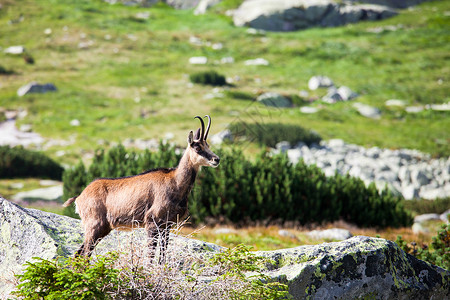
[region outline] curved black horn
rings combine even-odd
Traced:
[[[207,117],[209,121],[207,127],[204,137],[204,140],[206,140],[210,129],[211,123],[211,117],[209,115],[205,115],[205,117]]]
[[[205,126],[202,118],[198,116],[194,117],[194,119],[197,118],[200,120],[201,124],[201,131],[199,140],[201,140],[199,141],[203,140],[203,138],[205,130]]]

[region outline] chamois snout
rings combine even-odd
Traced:
[[[215,155],[210,159],[209,164],[210,166],[215,168],[216,167],[218,166],[220,162],[220,158],[216,155]]]

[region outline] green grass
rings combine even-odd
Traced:
[[[248,122],[284,123],[316,130],[323,139],[341,138],[350,143],[391,148],[415,148],[436,156],[450,156],[449,113],[427,111],[412,115],[383,106],[387,99],[404,99],[411,105],[450,102],[449,73],[450,37],[448,33],[450,22],[448,1],[427,2],[410,10],[404,10],[396,17],[378,22],[365,22],[337,28],[319,28],[287,33],[267,33],[264,37],[246,34],[246,28],[235,28],[228,17],[217,14],[238,5],[240,1],[227,1],[206,15],[195,17],[191,11],[179,11],[160,5],[154,8],[143,8],[110,5],[100,0],[69,1],[65,0],[6,0],[0,10],[0,46],[24,45],[35,60],[35,65],[26,64],[22,58],[0,53],[1,66],[13,74],[0,74],[0,106],[9,109],[25,108],[30,113],[18,123],[31,123],[35,131],[47,138],[64,139],[75,136],[76,143],[65,148],[69,155],[56,159],[71,164],[84,152],[95,150],[100,139],[115,143],[127,138],[162,138],[168,131],[175,134],[177,143],[184,145],[188,131],[197,125],[192,116],[210,114],[213,118],[212,135],[237,119]],[[361,95],[357,100],[380,108],[383,113],[382,120],[375,121],[359,116],[349,103],[326,105],[317,115],[304,115],[296,108],[279,110],[267,108],[241,98],[251,99],[262,92],[273,91],[296,96],[300,90],[307,89],[308,78],[319,74],[328,75],[338,85],[347,85]],[[223,98],[208,100],[203,96],[211,92],[212,87],[196,85],[189,87],[189,74],[210,70],[232,77],[237,76],[241,78]],[[19,87],[33,80],[54,83],[58,89],[56,93],[28,95],[20,98],[15,94]],[[209,46],[196,46],[189,42],[190,35],[214,43],[223,43],[223,50],[214,50]],[[262,57],[270,62],[269,66],[244,66],[244,60]],[[206,66],[189,65],[189,56],[208,56],[209,62]],[[386,30],[375,34],[369,28],[402,25],[395,31]],[[223,65],[213,63],[226,56],[233,56],[236,63]],[[139,20],[134,16],[141,11],[151,12],[149,20]],[[17,19],[22,13],[25,21],[9,25],[8,20]],[[94,42],[86,49],[78,49],[79,42]],[[73,119],[81,120],[81,127],[73,127],[68,124]],[[154,111],[150,118],[141,117],[141,111]],[[51,156],[62,147],[53,147],[46,151]],[[327,91],[316,91],[311,96],[323,96]],[[45,28],[52,28],[52,35],[44,35]]]

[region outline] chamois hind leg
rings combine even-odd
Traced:
[[[111,228],[106,222],[102,222],[97,220],[94,224],[85,224],[85,233],[84,242],[76,253],[75,257],[81,256],[85,256],[89,257],[92,253],[93,250],[100,240],[111,232]]]
[[[160,252],[159,263],[162,264],[166,261],[165,260],[166,252],[168,248],[169,236],[170,232],[170,228],[168,224],[165,224],[160,227],[162,227],[160,243]]]

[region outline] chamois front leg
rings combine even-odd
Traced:
[[[85,256],[90,257],[94,248],[100,241],[104,237],[110,233],[111,229],[107,222],[101,219],[98,219],[92,222],[85,222],[85,234],[84,241],[79,250],[75,253],[75,257],[81,256]]]

